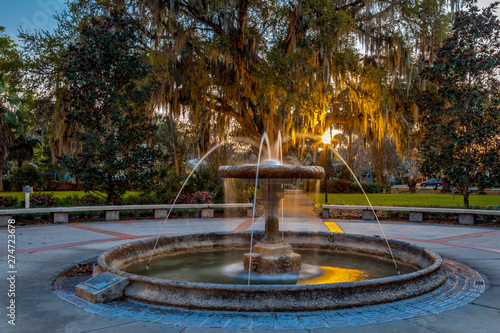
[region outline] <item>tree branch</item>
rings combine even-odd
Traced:
[[[192,17],[196,20],[212,28],[214,32],[218,34],[219,35],[224,35],[224,32],[222,28],[216,24],[200,14],[198,10],[191,6],[186,3],[179,1],[179,6],[185,7],[185,11],[182,11],[187,15]]]
[[[362,114],[358,114],[353,116],[348,117],[344,117],[332,115],[325,117],[325,127],[329,127],[334,124],[338,124],[347,125],[360,120],[366,117]]]
[[[367,20],[371,20],[383,15],[387,13],[393,8],[393,4],[390,4],[383,10],[377,13],[366,16],[362,16],[356,19],[355,21],[357,22],[361,22]]]

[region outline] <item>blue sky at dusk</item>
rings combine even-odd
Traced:
[[[66,8],[65,4],[66,0],[0,0],[0,26],[6,26],[6,33],[16,41],[17,32],[20,27],[30,32],[35,29],[48,30],[53,30],[56,26],[56,22],[52,17],[56,11],[61,11]],[[487,5],[493,2],[495,0],[479,0],[478,2],[480,7]]]
[[[0,0],[0,26],[6,27],[6,32],[12,39],[17,39],[18,30],[21,26],[25,30],[30,32],[36,29],[43,30],[52,30],[57,26],[56,22],[52,17],[56,11],[61,11],[66,8],[65,0]]]

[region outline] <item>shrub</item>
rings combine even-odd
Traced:
[[[12,207],[16,205],[17,203],[17,198],[12,196],[0,196],[0,207],[5,208]]]
[[[79,190],[77,187],[76,183],[69,181],[59,181],[53,180],[48,183],[47,188],[48,191],[72,191]]]
[[[172,197],[169,193],[160,191],[156,191],[155,194],[156,202],[159,204],[169,203],[169,202]]]
[[[218,175],[218,168],[211,166],[199,166],[185,185],[182,193],[195,193],[198,191],[203,191],[211,194],[213,202],[224,202],[224,185],[222,180]],[[177,177],[172,169],[164,166],[159,168],[159,173],[156,179],[156,187],[157,201],[162,203],[167,202],[173,202],[181,187],[186,179],[185,177]],[[186,198],[181,199],[182,194],[177,201],[179,204],[179,200],[186,201]]]
[[[328,180],[328,192],[331,193],[349,193],[353,192],[351,186],[350,182],[344,179],[334,179],[332,180]]]
[[[195,192],[197,193],[192,194],[192,201],[195,203],[205,204],[204,203],[208,204],[212,203],[213,196],[210,193],[202,191]]]
[[[188,204],[192,203],[192,196],[190,195],[179,195],[176,201],[175,200],[175,204]],[[173,204],[175,199],[175,196],[170,199],[169,204]]]
[[[416,179],[412,178],[405,177],[405,181],[403,181],[407,184],[410,193],[415,193],[417,189],[417,183]]]
[[[62,206],[97,206],[104,205],[105,201],[105,199],[96,195],[94,195],[89,193],[82,196],[80,196],[76,194],[62,198],[59,203]]]
[[[30,196],[30,206],[37,207],[54,207],[59,205],[59,199],[55,198],[52,193],[34,193],[34,194]]]
[[[187,193],[196,193],[200,191],[207,192],[211,194],[213,202],[223,202],[224,198],[224,185],[222,179],[218,175],[218,168],[211,166],[200,166],[194,173],[191,177],[184,190]]]
[[[89,194],[86,194],[80,198],[80,204],[83,206],[93,206],[104,205],[105,203],[105,199],[102,197],[88,193]]]
[[[41,176],[39,169],[32,165],[26,164],[21,168],[17,168],[8,179],[9,190],[20,191],[25,185],[29,185],[39,190],[43,187],[44,182]]]
[[[157,202],[156,198],[147,193],[141,193],[143,194],[135,195],[131,195],[127,197],[123,200],[126,205],[139,205],[156,204]]]
[[[8,177],[4,177],[3,180],[3,185],[4,191],[16,191],[15,187],[15,183],[9,178]]]
[[[80,199],[78,195],[76,194],[68,196],[61,198],[59,204],[62,206],[80,206]]]
[[[361,185],[366,193],[379,193],[380,191],[380,189],[376,183],[372,182],[361,182]],[[359,189],[359,187],[356,183],[356,185]],[[359,191],[361,191],[360,189]]]
[[[329,169],[328,171],[329,177],[332,177],[336,179],[340,179],[345,180],[349,182],[354,180],[352,173],[351,173],[346,165],[342,164],[338,165],[328,168]]]

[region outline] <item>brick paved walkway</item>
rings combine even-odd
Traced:
[[[376,323],[388,322],[439,313],[457,308],[472,302],[485,291],[485,282],[481,275],[467,266],[457,262],[443,259],[444,267],[448,275],[448,280],[444,285],[434,291],[418,297],[397,302],[350,309],[306,312],[288,313],[275,312],[271,313],[263,313],[207,311],[185,310],[142,303],[130,300],[112,302],[105,304],[93,304],[74,295],[74,286],[89,277],[63,278],[57,279],[54,285],[54,290],[59,297],[88,312],[108,317],[121,318],[137,321],[150,322],[187,327],[251,330],[278,329],[283,330],[345,327],[349,326],[353,327]]]

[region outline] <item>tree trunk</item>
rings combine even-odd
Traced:
[[[449,181],[443,181],[443,187],[441,191],[443,193],[451,193],[451,185]]]
[[[470,191],[468,189],[464,189],[463,193],[464,203],[463,208],[468,209],[469,207],[469,199]]]
[[[209,120],[207,120],[201,129],[200,146],[201,150],[200,154],[200,158],[206,154],[210,148],[210,135],[211,129]]]
[[[3,187],[3,178],[4,160],[4,156],[3,152],[0,151],[0,192],[4,190]]]
[[[175,168],[176,176],[179,177],[181,176],[180,164],[178,159],[177,148],[177,144],[175,132],[174,123],[173,118],[171,113],[170,115],[170,119],[171,131],[173,148],[174,152],[174,156]]]
[[[371,147],[372,155],[374,166],[374,171],[376,178],[376,182],[379,187],[382,185],[382,170],[383,168],[382,163],[381,150],[377,143],[373,143]]]
[[[353,169],[353,163],[352,146],[352,129],[349,130],[348,141],[348,164],[349,168]]]

